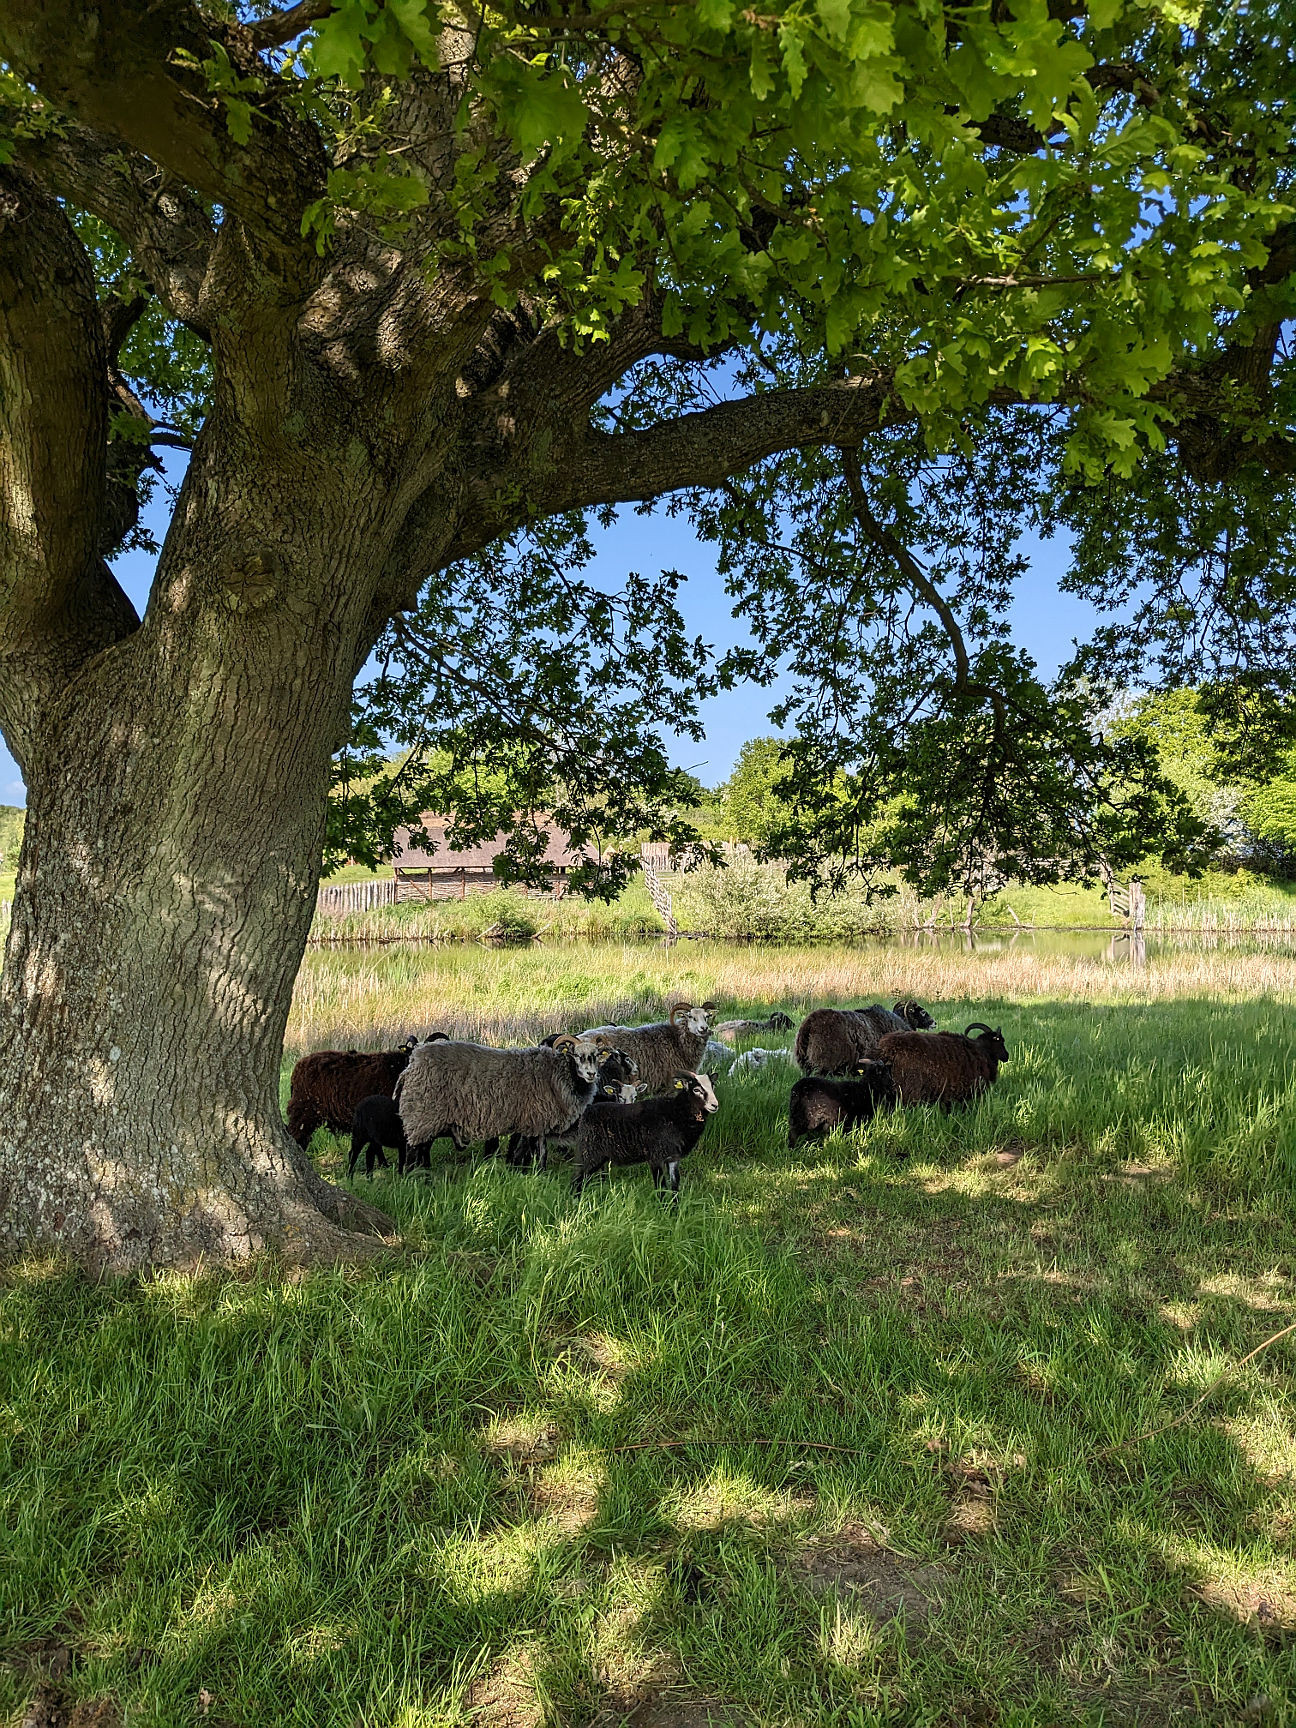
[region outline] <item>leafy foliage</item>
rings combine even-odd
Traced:
[[[663,726],[700,739],[695,702],[716,688],[706,644],[688,636],[675,599],[682,578],[672,571],[652,580],[632,574],[618,593],[607,592],[579,575],[594,553],[580,517],[556,518],[451,569],[426,590],[416,611],[392,622],[378,647],[378,673],[357,690],[353,744],[341,757],[329,840],[335,854],[375,862],[394,828],[432,810],[453,814],[455,844],[509,835],[497,869],[503,881],[545,886],[545,836],[535,820],[541,811],[594,856],[570,873],[570,888],[610,899],[624,886],[638,859],[615,842],[633,833],[686,845],[701,837],[688,814],[700,791],[692,777],[671,767],[659,732]],[[392,741],[405,753],[394,774],[377,774]]]

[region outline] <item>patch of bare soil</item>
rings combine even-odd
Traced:
[[[799,1560],[798,1569],[803,1582],[814,1594],[853,1593],[870,1616],[880,1623],[902,1616],[910,1632],[925,1626],[939,1611],[941,1594],[951,1583],[951,1574],[946,1567],[912,1561],[889,1551],[862,1527],[849,1525],[828,1543],[811,1549]]]
[[[958,1546],[991,1535],[996,1527],[997,1519],[993,1486],[987,1474],[975,1465],[960,1461],[951,1467],[952,1487],[949,1512],[943,1530],[943,1538],[949,1546]]]
[[[694,1697],[673,1693],[659,1693],[636,1708],[628,1719],[628,1728],[741,1728],[748,1719],[738,1708],[713,1698]]]
[[[107,1699],[83,1701],[72,1704],[57,1685],[42,1682],[35,1688],[21,1721],[21,1728],[119,1728],[120,1717],[113,1702]]]
[[[537,1698],[528,1672],[521,1663],[504,1658],[471,1686],[465,1698],[469,1718],[477,1728],[542,1728],[545,1713]]]

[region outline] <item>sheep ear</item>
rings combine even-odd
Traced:
[[[682,1080],[676,1079],[674,1084],[675,1089],[680,1090],[684,1089],[684,1083]]]

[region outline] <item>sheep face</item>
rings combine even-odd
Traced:
[[[614,1063],[621,1068],[626,1080],[636,1080],[639,1073],[639,1065],[637,1061],[611,1046],[601,1046],[597,1052],[597,1066],[601,1077],[604,1069],[610,1064]]]
[[[599,1051],[593,1040],[581,1040],[572,1038],[571,1044],[557,1047],[565,1048],[570,1056],[576,1077],[584,1083],[597,1083],[599,1069]]]
[[[791,1017],[781,1010],[776,1010],[769,1015],[768,1024],[771,1030],[790,1030],[794,1023]]]
[[[709,1076],[701,1074],[681,1073],[674,1076],[671,1086],[675,1092],[688,1092],[695,1104],[704,1114],[711,1114],[718,1110],[719,1103]]]
[[[931,1030],[935,1024],[934,1018],[913,999],[895,1003],[894,1012],[901,1017],[912,1030]]]
[[[688,1032],[697,1037],[704,1037],[708,1034],[717,1012],[715,1004],[709,1001],[697,1007],[687,1003],[679,1003],[671,1011],[669,1018],[672,1025],[682,1025]]]
[[[976,1044],[999,1062],[1006,1062],[1009,1058],[1001,1029],[988,1027],[982,1023],[973,1023],[967,1027],[964,1035],[970,1037],[974,1033],[978,1034],[974,1040]]]

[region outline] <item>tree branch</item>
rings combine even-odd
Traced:
[[[0,131],[17,161],[33,172],[50,192],[77,208],[98,216],[123,239],[137,267],[169,313],[204,337],[208,334],[201,306],[203,283],[215,237],[211,223],[199,200],[182,184],[139,153],[125,149],[110,138],[68,121],[37,135],[20,128],[21,113],[12,111],[0,118]]]
[[[299,276],[315,252],[301,237],[302,210],[322,189],[328,164],[317,131],[275,98],[274,75],[248,47],[238,26],[219,34],[187,0],[8,0],[0,14],[0,55],[51,104],[86,128],[129,146],[237,216],[245,228],[289,264],[289,277]],[[236,75],[249,78],[246,144],[232,137],[225,103],[209,86],[205,65],[229,64]],[[73,45],[91,43],[93,52],[73,52]]]
[[[298,37],[313,24],[323,20],[334,10],[335,0],[299,0],[299,3],[282,12],[272,14],[247,26],[246,35],[252,47],[260,52],[283,46]]]
[[[107,364],[89,260],[62,211],[23,170],[0,166],[0,431],[0,724],[20,765],[40,738],[48,705],[86,660],[137,628],[137,617],[100,555],[106,515]]]

